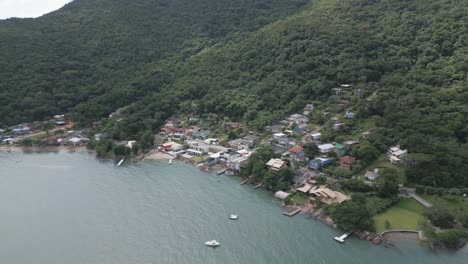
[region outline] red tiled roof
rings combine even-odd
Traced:
[[[356,158],[349,156],[345,156],[340,159],[340,163],[351,165],[355,163],[356,162]]]
[[[295,153],[299,152],[303,150],[303,148],[299,146],[297,146],[290,148],[288,151],[291,153]]]

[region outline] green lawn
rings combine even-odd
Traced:
[[[404,199],[399,202],[387,210],[382,213],[375,216],[374,219],[377,232],[381,232],[388,229],[385,224],[386,219],[390,224],[390,229],[413,229],[418,230],[420,222],[425,221],[425,216],[423,215],[425,208],[413,199]]]
[[[291,197],[291,201],[294,203],[302,204],[306,202],[307,196],[305,194],[297,192],[297,193],[292,196]]]

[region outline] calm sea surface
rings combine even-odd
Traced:
[[[165,162],[143,162],[116,167],[113,162],[96,160],[93,156],[83,152],[29,153],[0,151],[0,263],[15,264],[83,264],[212,263],[270,264],[275,263],[342,263],[347,264],[380,263],[422,263],[426,264],[455,263],[468,263],[468,248],[455,253],[445,252],[434,253],[416,242],[405,240],[398,242],[399,250],[382,248],[354,238],[349,239],[343,244],[336,243],[332,238],[342,233],[329,228],[316,220],[300,215],[290,218],[283,216],[276,200],[268,192],[253,190],[252,186],[240,186],[238,178],[204,173],[191,166],[180,163],[169,165]],[[204,241],[215,239],[221,242],[221,246],[215,249],[204,247]],[[226,218],[231,212],[240,215],[239,221],[231,221]]]

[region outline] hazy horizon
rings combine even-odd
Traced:
[[[5,19],[14,17],[23,18],[35,18],[59,9],[73,0],[0,0],[0,19]]]

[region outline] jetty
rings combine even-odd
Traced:
[[[118,166],[119,166],[124,162],[125,158],[122,158],[117,165]]]
[[[219,175],[224,174],[226,171],[226,169],[224,169],[219,171],[215,174]]]
[[[245,179],[239,184],[243,185],[246,184],[249,180],[250,179]]]
[[[172,164],[173,160],[174,159],[170,159],[169,162],[169,164]]]
[[[263,182],[262,182],[258,184],[253,188],[256,189],[261,188],[263,184]]]
[[[353,232],[349,232],[347,233],[346,233],[339,237],[334,237],[334,240],[340,242],[340,243],[344,243],[346,238]]]
[[[291,217],[299,213],[302,209],[303,208],[297,207],[292,207],[291,210],[285,211],[284,210],[283,214],[289,217]]]

